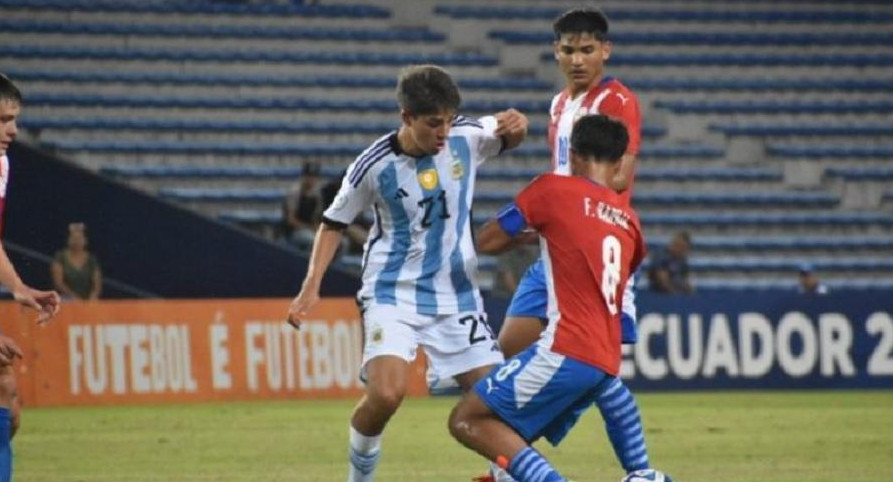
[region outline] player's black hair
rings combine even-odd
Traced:
[[[574,125],[571,137],[571,148],[577,155],[587,159],[592,159],[598,162],[617,163],[627,149],[629,138],[627,130],[623,123],[603,115],[590,115],[580,118]]]
[[[22,95],[20,91],[12,81],[4,74],[0,72],[0,101],[4,101],[9,100],[21,104],[22,102]]]
[[[404,68],[399,75],[396,94],[400,108],[415,116],[436,114],[444,110],[456,111],[461,103],[461,97],[457,86],[449,74],[443,69],[434,65],[417,65]]]
[[[576,8],[565,12],[556,19],[553,23],[553,30],[556,40],[559,40],[562,35],[567,34],[589,33],[595,38],[600,41],[607,40],[608,36],[609,25],[607,17],[601,10],[594,8]]]

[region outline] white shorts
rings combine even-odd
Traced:
[[[494,334],[486,321],[486,313],[470,312],[447,315],[422,315],[390,305],[371,305],[363,311],[364,345],[361,374],[361,379],[365,381],[365,368],[370,359],[384,355],[394,355],[411,362],[415,359],[418,346],[422,346],[428,358],[428,377],[429,386],[439,385],[441,380],[446,380],[480,367],[501,364],[504,359]]]

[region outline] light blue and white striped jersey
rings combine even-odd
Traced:
[[[492,116],[475,120],[459,116],[454,120],[445,148],[435,155],[416,158],[401,152],[395,132],[381,137],[362,153],[350,166],[337,196],[324,215],[325,221],[349,224],[362,212],[372,206],[374,223],[365,246],[362,282],[359,298],[364,303],[394,305],[420,314],[439,315],[483,310],[482,301],[476,280],[477,258],[473,243],[470,218],[477,168],[487,158],[497,155],[502,147],[501,139],[494,134],[496,120]]]

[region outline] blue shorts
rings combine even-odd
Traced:
[[[545,325],[547,322],[547,304],[548,294],[543,263],[541,257],[531,265],[522,278],[507,310],[506,315],[513,317],[532,317],[539,318]],[[624,312],[621,315],[622,342],[626,344],[632,344],[637,342],[636,314]],[[624,305],[634,304],[634,294],[631,289],[624,292],[624,297],[633,297],[633,300],[624,300]]]
[[[586,409],[591,406],[596,397],[609,386],[613,377],[593,366],[555,353],[534,344],[519,354],[496,367],[485,377],[475,384],[474,391],[494,413],[530,443],[543,436],[552,444],[557,446]]]

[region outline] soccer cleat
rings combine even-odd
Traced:
[[[472,480],[472,482],[495,482],[495,479],[492,474],[488,473],[487,474],[475,477]]]

